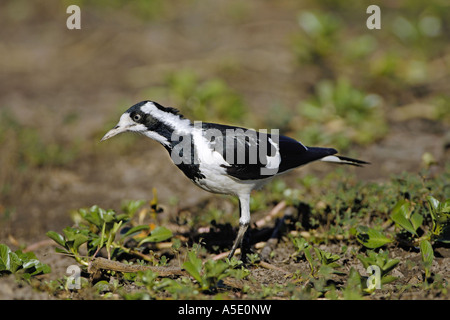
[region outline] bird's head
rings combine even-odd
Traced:
[[[188,128],[190,125],[190,121],[179,114],[177,109],[164,107],[153,101],[143,101],[134,105],[122,114],[119,121],[116,126],[106,133],[100,141],[103,141],[124,132],[134,132],[143,134],[159,142],[164,145],[168,145],[170,142],[170,136],[175,129]]]

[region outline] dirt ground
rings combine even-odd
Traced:
[[[151,97],[146,96],[146,89],[160,85],[167,72],[185,68],[196,70],[201,77],[220,76],[243,96],[248,109],[262,117],[269,115],[267,100],[293,107],[308,94],[308,90],[318,75],[313,70],[310,77],[303,77],[292,69],[293,55],[288,49],[288,34],[297,31],[298,26],[292,11],[302,9],[293,1],[281,1],[279,5],[252,1],[242,7],[234,1],[235,19],[230,21],[230,15],[222,14],[222,10],[231,10],[225,1],[214,1],[213,7],[198,4],[171,6],[164,18],[146,22],[125,11],[94,6],[82,11],[82,30],[68,30],[65,26],[67,15],[59,1],[6,1],[5,10],[0,10],[0,109],[9,111],[20,125],[36,129],[45,141],[71,144],[75,142],[80,148],[74,160],[62,165],[44,165],[21,171],[5,160],[0,178],[11,181],[10,192],[0,193],[0,242],[14,248],[33,245],[49,239],[44,234],[50,230],[60,231],[72,223],[70,211],[96,204],[105,208],[119,209],[123,199],[150,199],[152,187],[157,187],[160,204],[169,203],[175,195],[182,207],[194,207],[203,201],[217,197],[197,188],[169,163],[167,153],[155,142],[145,139],[136,139],[126,155],[108,151],[114,144],[100,144],[99,139],[125,109],[134,103]],[[386,137],[368,146],[356,146],[352,153],[371,162],[371,166],[361,169],[348,169],[363,181],[386,181],[390,175],[406,171],[416,174],[422,167],[422,154],[430,152],[437,161],[436,172],[442,172],[449,158],[449,128],[447,124],[420,116],[399,117],[397,112],[388,112],[389,132]],[[0,278],[0,299],[50,299],[47,294],[16,283],[12,276]],[[54,245],[36,246],[35,253],[40,260],[51,265],[52,273],[44,277],[52,279],[62,278],[73,259],[54,254]],[[272,262],[290,271],[308,268],[304,261],[287,265],[281,263],[293,250],[288,243],[280,243]],[[262,283],[284,283],[284,276],[272,270],[258,269],[252,275]],[[301,177],[308,173],[324,174],[333,169],[323,163],[295,170],[287,180]],[[445,254],[436,258],[433,266],[437,273],[449,275],[450,257]],[[394,275],[402,278],[402,283],[416,283],[415,273],[401,264]],[[393,252],[394,257],[413,260],[421,259],[418,253],[399,250]],[[395,298],[407,299],[448,298],[423,296],[422,291]],[[346,267],[363,268],[350,260]],[[245,22],[239,19],[239,10],[245,12]],[[241,119],[237,125],[245,126],[247,119]],[[386,298],[381,291],[376,298]],[[9,141],[3,141],[4,149]],[[328,250],[339,250],[330,246]]]

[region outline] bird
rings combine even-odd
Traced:
[[[145,100],[133,105],[121,115],[117,125],[107,132],[100,141],[104,141],[124,132],[132,132],[142,134],[160,143],[168,152],[175,165],[197,186],[212,193],[229,195],[237,197],[239,201],[239,228],[228,256],[230,260],[234,255],[237,248],[241,247],[241,261],[245,260],[245,254],[248,249],[248,230],[250,223],[250,197],[253,190],[259,189],[275,177],[288,172],[296,168],[315,161],[322,161],[346,165],[361,166],[370,163],[365,161],[337,155],[337,150],[333,148],[315,147],[309,147],[294,139],[280,134],[278,129],[266,130],[256,130],[222,124],[197,121],[192,121],[181,114],[178,109],[164,106],[154,101]]]

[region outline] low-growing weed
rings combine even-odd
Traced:
[[[340,178],[335,192],[330,192],[325,196],[318,195],[317,205],[311,208],[308,232],[299,232],[290,236],[295,252],[291,256],[296,262],[299,258],[309,264],[310,274],[306,275],[298,271],[294,276],[300,283],[307,281],[322,295],[329,297],[352,297],[357,298],[373,293],[383,285],[396,281],[398,277],[392,275],[392,271],[401,263],[400,259],[391,259],[387,248],[397,247],[418,252],[424,272],[425,288],[439,287],[443,286],[438,284],[430,285],[440,277],[433,274],[432,269],[435,256],[433,247],[438,243],[446,244],[449,240],[448,230],[449,220],[449,200],[441,201],[431,196],[431,192],[441,196],[446,194],[445,180],[449,173],[444,173],[442,176],[430,179],[425,176],[401,175],[393,178],[389,184],[353,184],[351,179]],[[340,241],[345,247],[341,253],[347,257],[359,259],[368,274],[359,274],[357,270],[349,272],[344,268],[340,268],[341,254],[330,253],[319,248],[317,244]],[[361,245],[360,249],[348,250],[347,245]],[[337,274],[343,283],[335,287]],[[328,184],[326,177],[321,183]],[[309,196],[314,196],[314,192],[309,192]],[[316,200],[308,199],[311,204]],[[371,223],[362,223],[362,221],[371,221]],[[350,275],[354,284],[350,284]],[[380,286],[375,285],[377,280]]]
[[[371,292],[376,289],[378,284],[377,281],[380,281],[380,286],[391,282],[397,279],[395,277],[387,274],[391,271],[397,266],[400,260],[396,259],[389,259],[389,252],[381,250],[378,253],[372,250],[366,251],[366,255],[358,254],[357,257],[361,262],[366,269],[370,269],[369,268],[375,272],[374,283],[368,286],[367,291]]]
[[[78,210],[79,220],[78,226],[65,228],[62,234],[52,231],[47,232],[47,236],[52,239],[63,248],[57,248],[57,252],[69,255],[82,265],[87,266],[96,253],[105,248],[109,259],[116,259],[121,253],[133,254],[148,261],[153,262],[151,257],[141,254],[138,248],[149,242],[160,242],[168,239],[172,237],[172,232],[168,229],[162,226],[154,227],[148,224],[134,225],[132,219],[138,209],[143,205],[142,201],[131,201],[123,207],[123,213],[117,213],[112,210],[106,210],[94,205],[88,209],[82,209]],[[133,239],[138,242],[136,248],[129,248],[124,245],[129,239]],[[87,255],[82,255],[79,249],[82,244],[86,244],[87,250]],[[152,205],[152,210],[155,210],[155,205]]]
[[[160,277],[157,272],[149,270],[124,273],[113,271],[103,274],[109,281],[102,279],[91,286],[98,296],[105,299],[119,297],[126,299],[196,299],[244,296],[248,298],[265,299],[274,297],[292,299],[365,299],[378,294],[401,293],[419,289],[435,290],[445,295],[447,285],[442,274],[436,273],[434,244],[448,242],[448,200],[442,201],[436,200],[445,196],[445,184],[446,174],[438,178],[428,179],[418,176],[398,176],[383,184],[357,182],[350,176],[343,177],[343,172],[339,170],[321,180],[306,179],[296,187],[289,187],[282,181],[276,181],[268,187],[268,196],[261,190],[257,198],[257,210],[261,211],[283,199],[289,206],[300,209],[301,223],[295,223],[295,216],[287,229],[291,228],[288,238],[293,249],[287,260],[304,265],[284,278],[285,284],[259,282],[251,271],[262,267],[258,253],[247,255],[248,264],[244,265],[234,257],[229,261],[210,259],[208,250],[201,239],[190,247],[167,229],[157,224],[159,208],[156,193],[148,206],[146,201],[131,201],[124,203],[120,212],[102,209],[97,206],[78,210],[74,215],[76,224],[63,230],[62,234],[51,232],[47,234],[61,246],[57,251],[72,255],[80,264],[87,266],[91,258],[101,250],[112,260],[119,260],[126,264],[144,264],[169,266],[174,256],[185,274],[174,277]],[[173,244],[166,246],[170,256],[143,252],[149,243],[170,240]],[[410,271],[418,266],[420,283],[406,283],[401,274],[406,269]],[[415,251],[421,264],[408,260],[402,260],[396,251],[391,249]],[[197,219],[190,227],[203,226],[203,221]],[[391,252],[396,252],[396,257],[392,259]],[[327,195],[319,190],[328,189]],[[64,285],[61,290],[69,290]],[[130,292],[129,286],[136,288]],[[129,240],[134,245],[128,246]],[[300,201],[300,195],[305,195]]]
[[[12,251],[9,247],[4,244],[0,244],[0,276],[4,274],[15,274],[19,276],[23,279],[28,280],[33,276],[41,274],[49,273],[51,270],[50,266],[39,261],[36,256],[33,252],[23,252],[20,250]]]
[[[335,81],[329,80],[324,80],[318,83],[315,87],[315,95],[309,99],[299,104],[298,110],[305,122],[305,123],[298,135],[306,142],[312,145],[319,144],[325,144],[332,145],[341,150],[347,149],[351,143],[368,144],[384,136],[387,131],[387,125],[381,109],[382,103],[381,98],[374,94],[367,93],[354,87],[348,79],[340,78]]]

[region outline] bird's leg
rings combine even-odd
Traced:
[[[241,261],[245,264],[247,261],[247,254],[250,253],[251,253],[250,243],[251,237],[251,227],[248,227],[245,233],[244,234],[241,244]]]
[[[241,246],[241,245],[243,241],[244,235],[246,232],[249,225],[249,223],[245,224],[240,224],[238,233],[236,238],[234,242],[231,250],[228,256],[228,259],[231,259],[234,255],[236,249]],[[241,259],[242,259],[244,252],[241,251]]]
[[[245,241],[245,243],[243,243],[244,236],[246,233],[250,223],[250,194],[247,194],[239,197],[240,216],[238,233],[231,250],[228,256],[228,260],[232,258],[234,254],[236,249],[241,246],[241,260],[245,261],[249,241]],[[243,244],[246,248],[242,247]]]

